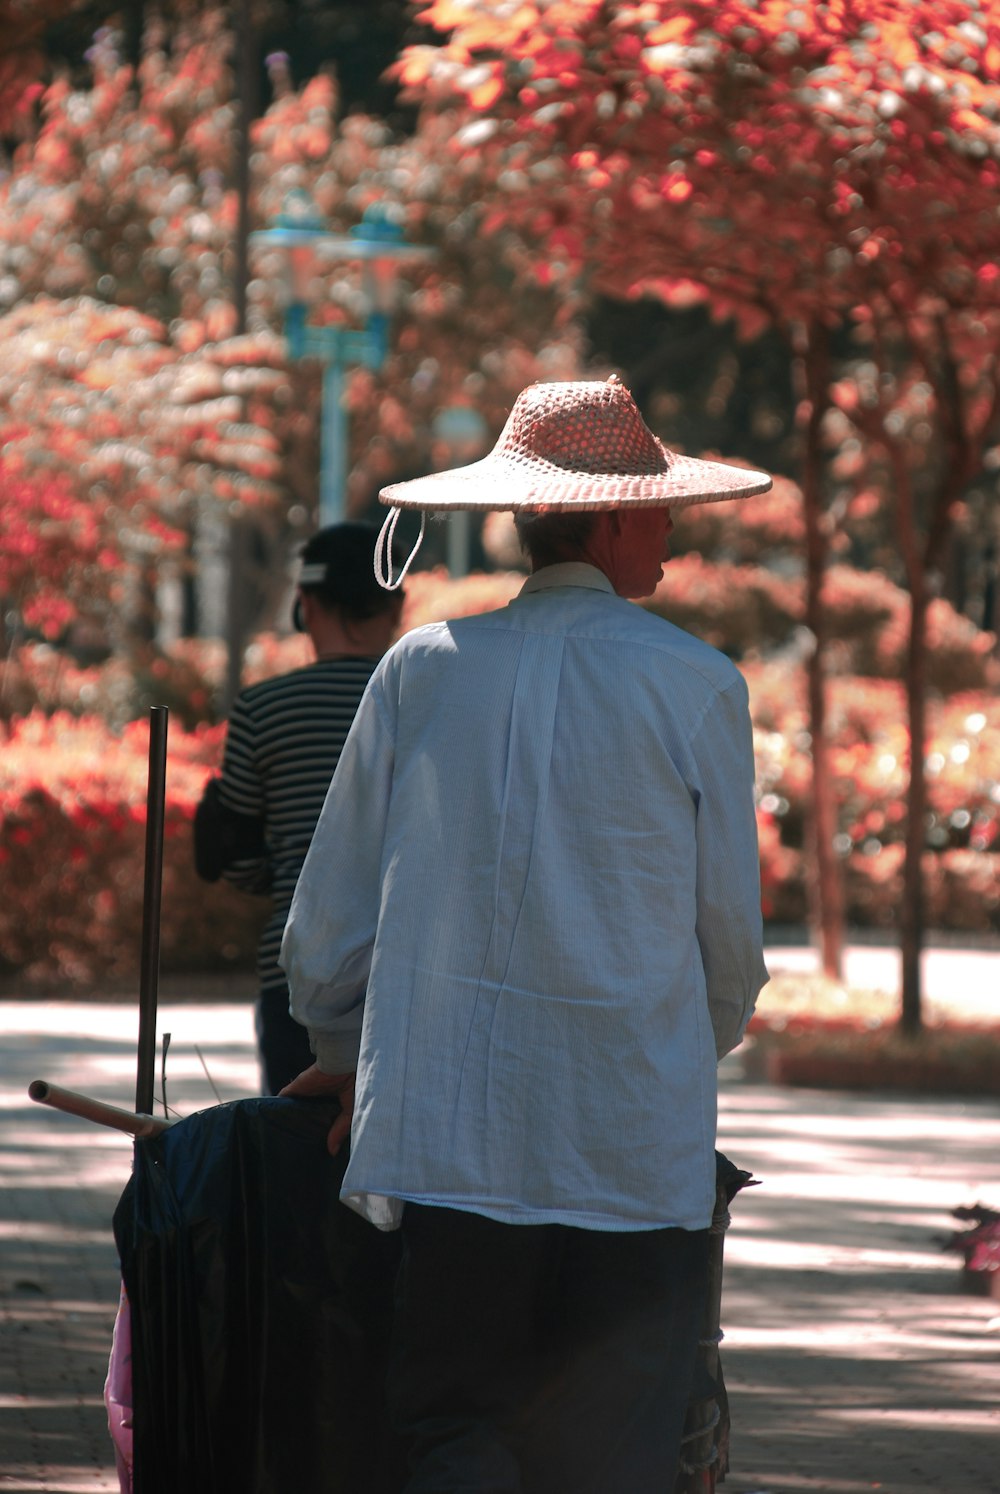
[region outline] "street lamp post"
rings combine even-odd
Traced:
[[[388,353],[390,320],[395,301],[398,268],[405,262],[429,259],[435,250],[405,243],[402,228],[383,203],[371,204],[360,221],[347,235],[332,234],[307,193],[302,190],[291,195],[273,226],[250,235],[255,246],[282,250],[286,269],[284,329],[290,359],[316,358],[322,366],[321,463],[319,494],[319,520],[322,527],[345,517],[348,462],[348,434],[344,394],[347,369],[361,366],[376,370],[382,366]],[[309,309],[324,260],[362,263],[364,326],[316,325],[309,322]]]

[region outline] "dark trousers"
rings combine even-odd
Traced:
[[[306,1029],[291,1016],[288,1009],[289,993],[286,987],[260,992],[255,1011],[255,1026],[261,1071],[262,1091],[265,1095],[275,1095],[289,1082],[314,1062]]]
[[[707,1231],[599,1232],[553,1225],[506,1225],[471,1213],[406,1204],[389,1379],[390,1410],[410,1452],[408,1494],[667,1494],[672,1489],[702,1320],[707,1266]]]

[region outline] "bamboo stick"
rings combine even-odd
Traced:
[[[37,1078],[28,1088],[28,1095],[32,1100],[143,1139],[160,1135],[171,1123],[148,1114],[132,1112],[99,1101]]]

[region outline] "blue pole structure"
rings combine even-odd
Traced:
[[[305,356],[307,341],[307,307],[303,301],[293,300],[287,307],[285,313],[285,334],[290,359],[297,360]]]
[[[470,512],[458,509],[448,515],[447,538],[447,566],[449,574],[453,579],[468,576],[470,568]]]
[[[321,421],[321,462],[318,509],[321,526],[341,521],[347,510],[348,434],[344,397],[346,369],[358,365],[379,369],[388,353],[390,324],[386,308],[378,304],[381,286],[377,272],[378,263],[430,258],[434,250],[404,243],[402,230],[384,203],[370,204],[362,220],[346,237],[328,232],[307,191],[290,192],[285,209],[272,228],[251,234],[254,243],[286,251],[291,257],[301,250],[308,257],[318,254],[363,264],[372,300],[363,330],[338,326],[310,326],[300,287],[286,306],[285,327],[289,359],[317,357],[323,366]]]
[[[344,404],[345,372],[338,348],[334,345],[331,357],[323,360],[321,434],[321,461],[319,503],[319,522],[322,527],[342,521],[346,513],[346,493],[348,466],[348,444],[347,417]]]

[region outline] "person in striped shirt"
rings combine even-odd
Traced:
[[[350,522],[322,528],[304,547],[293,618],[297,628],[309,635],[317,657],[312,664],[248,687],[237,696],[229,717],[221,779],[217,786],[218,812],[230,825],[257,826],[257,834],[234,840],[232,857],[220,869],[225,880],[247,893],[271,895],[272,907],[258,945],[256,1029],[264,1093],[274,1094],[314,1061],[305,1029],[290,1017],[288,983],[277,962],[288,909],[335,767],[371,673],[391,642],[400,622],[402,593],[388,593],[376,583],[372,564],[377,531],[369,524]]]

